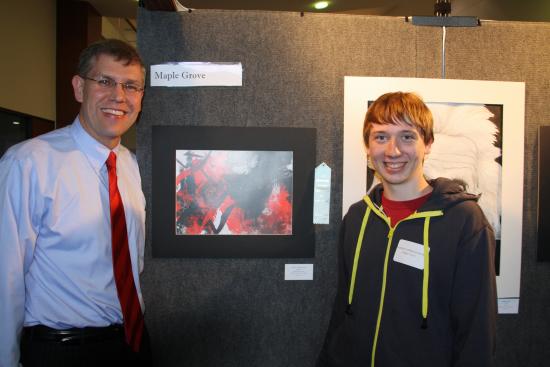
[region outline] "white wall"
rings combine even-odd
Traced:
[[[5,2],[0,8],[0,43],[1,47],[0,68],[0,107],[50,120],[55,121],[56,67],[56,0],[26,0]]]

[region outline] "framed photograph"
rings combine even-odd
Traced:
[[[258,257],[302,258],[314,256],[313,206],[313,180],[315,160],[315,129],[307,128],[207,127],[153,126],[153,257],[222,257],[235,258]]]
[[[361,77],[345,77],[343,197],[343,215],[351,204],[361,199],[372,185],[376,184],[376,177],[369,173],[367,156],[362,137],[363,122],[369,104],[384,93],[396,91],[415,92],[423,98],[434,116],[434,131],[435,139],[431,151],[424,164],[424,173],[427,178],[445,177],[463,180],[471,193],[482,194],[479,203],[489,221],[495,230],[497,238],[497,257],[495,266],[497,271],[497,289],[499,300],[499,313],[516,313],[519,302],[522,236],[524,126],[525,83],[514,82],[475,81],[442,79]]]

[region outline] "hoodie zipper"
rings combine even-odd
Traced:
[[[380,297],[379,308],[376,324],[375,332],[372,349],[371,356],[371,367],[375,367],[375,361],[376,349],[378,338],[381,321],[385,295],[387,275],[388,264],[390,251],[392,243],[394,231],[401,221],[399,221],[394,227],[390,227],[387,238],[388,238],[384,262],[381,293]]]

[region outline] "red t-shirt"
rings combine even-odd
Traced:
[[[427,194],[418,198],[412,200],[402,201],[395,201],[387,199],[383,194],[382,197],[382,206],[384,211],[386,215],[390,218],[392,228],[398,222],[413,213],[423,205],[431,195],[431,192]]]

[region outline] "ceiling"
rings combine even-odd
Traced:
[[[194,9],[210,9],[255,10],[335,12],[346,13],[391,16],[424,15],[429,16],[433,14],[435,0],[331,0],[329,7],[321,11],[313,9],[311,0],[274,0],[270,1],[248,0],[180,0],[181,5]],[[452,16],[475,16],[481,19],[523,21],[539,21],[550,22],[550,0],[452,0]],[[138,1],[134,0],[87,0],[102,16],[135,19],[137,11]]]

